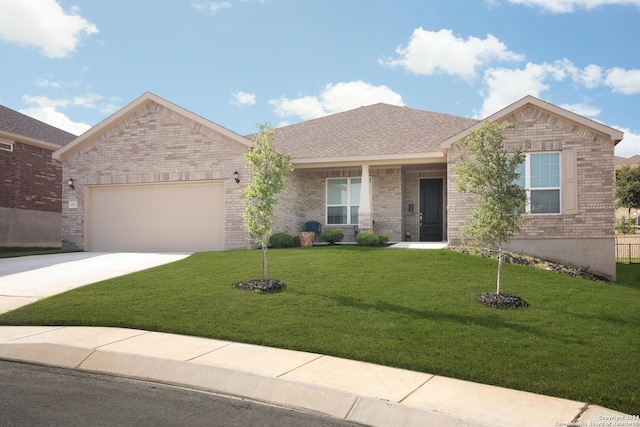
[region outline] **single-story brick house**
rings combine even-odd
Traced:
[[[150,93],[144,94],[54,154],[64,164],[64,179],[74,178],[75,189],[63,186],[63,246],[105,251],[180,251],[227,250],[252,247],[242,223],[241,189],[249,177],[243,155],[252,145],[251,139],[237,134]],[[347,239],[353,239],[356,229],[372,229],[390,237],[390,241],[419,240],[458,242],[469,202],[468,196],[455,192],[456,165],[462,150],[460,142],[482,121],[385,104],[376,104],[277,129],[273,144],[293,157],[294,172],[280,200],[274,230],[297,234],[306,221],[318,220],[324,228],[343,228]],[[623,133],[538,99],[528,96],[485,119],[496,122],[509,121],[513,126],[504,132],[506,147],[522,146],[528,155],[521,184],[527,188],[534,206],[528,228],[510,243],[514,250],[583,267],[611,278],[615,277],[614,238],[614,146],[622,139]],[[361,191],[361,182],[369,182],[369,191]]]
[[[75,135],[54,127],[4,106],[0,105],[0,247],[59,247],[61,242],[62,164],[57,160],[52,159],[52,153],[74,139]]]

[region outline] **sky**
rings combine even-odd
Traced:
[[[0,0],[0,104],[79,135],[148,91],[244,136],[256,132],[258,123],[279,127],[379,102],[478,119],[482,119],[529,94],[625,132],[624,140],[616,146],[615,154],[626,158],[640,153],[640,0],[108,0]]]

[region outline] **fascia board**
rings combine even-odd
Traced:
[[[446,158],[442,152],[429,152],[425,153],[397,154],[384,155],[364,156],[321,157],[313,158],[295,158],[291,160],[295,169],[323,168],[342,167],[353,167],[365,164],[372,166],[391,165],[403,165],[433,163],[441,163],[446,162]]]
[[[37,147],[42,148],[52,151],[60,149],[61,147],[60,145],[32,138],[9,132],[4,131],[0,131],[0,138],[8,141],[9,142],[18,142]]]

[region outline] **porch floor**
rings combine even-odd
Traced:
[[[442,249],[448,246],[448,242],[399,242],[388,247],[390,248],[395,248],[416,249]]]

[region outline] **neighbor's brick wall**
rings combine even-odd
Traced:
[[[62,174],[62,164],[58,161],[52,159],[52,151],[19,142],[14,142],[13,151],[0,150],[0,207],[60,213],[62,192],[61,186]]]
[[[577,196],[578,210],[577,215],[527,215],[530,222],[526,229],[516,237],[521,238],[547,239],[556,238],[608,238],[614,236],[614,154],[613,145],[608,137],[548,112],[529,105],[515,112],[504,120],[515,125],[503,132],[505,146],[509,151],[520,145],[525,152],[535,152],[575,150],[577,154],[578,184]],[[461,151],[460,144],[454,144],[448,155],[448,193],[449,201],[448,224],[449,239],[455,241],[460,239],[461,231],[471,199],[468,195],[458,194],[455,189],[456,167]]]
[[[225,249],[248,248],[248,235],[243,226],[241,195],[239,191],[250,179],[250,171],[246,169],[243,155],[247,147],[160,105],[151,102],[112,128],[108,130],[70,154],[64,161],[64,176],[74,178],[75,191],[63,185],[63,246],[85,248],[84,228],[86,185],[131,184],[212,180],[224,180],[225,223],[224,230]],[[240,172],[241,184],[236,184],[232,176],[235,170]],[[69,209],[69,200],[77,201],[77,209]]]

